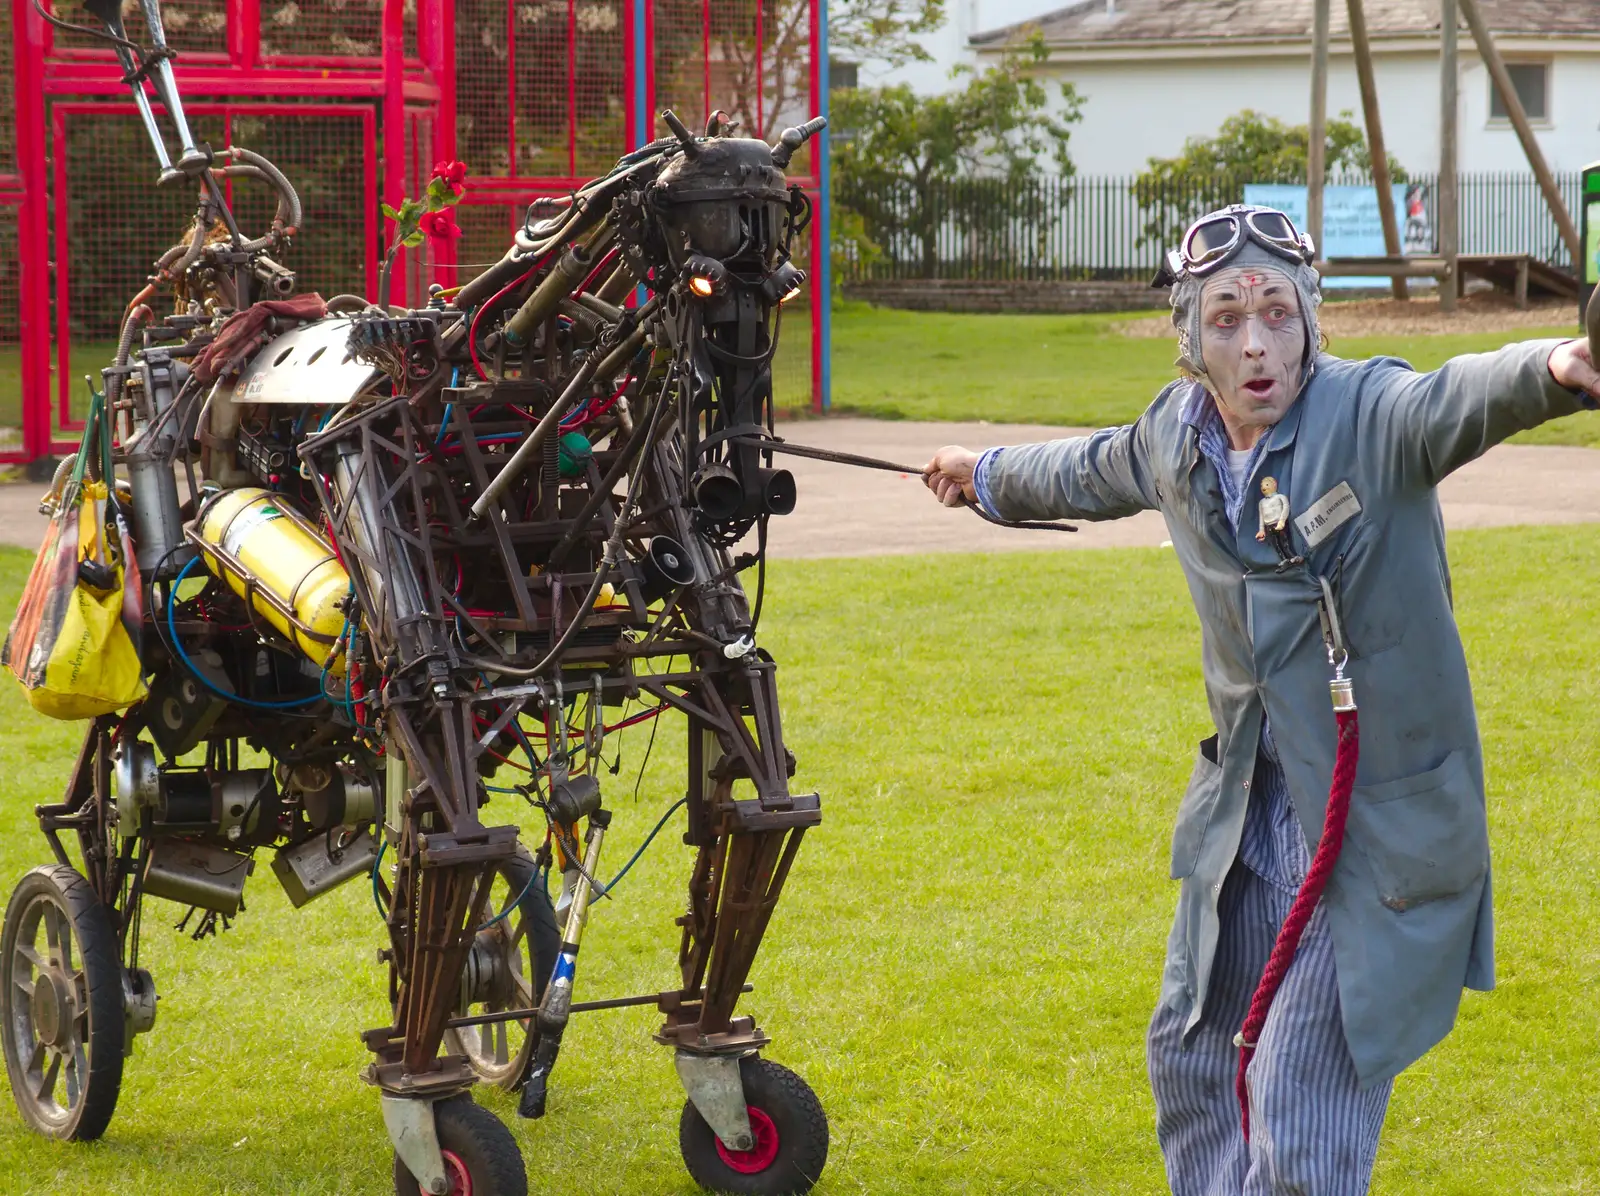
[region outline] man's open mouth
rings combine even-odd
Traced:
[[[1257,378],[1244,383],[1244,389],[1259,397],[1266,397],[1276,385],[1275,380],[1268,378]]]

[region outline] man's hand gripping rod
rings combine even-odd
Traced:
[[[922,468],[866,456],[794,444],[774,437],[741,436],[730,438],[732,442],[756,447],[767,451],[778,452],[833,463],[916,476],[921,476],[924,472]],[[985,511],[982,506],[963,497],[963,505],[986,521],[997,526],[1013,529],[1077,532],[1077,526],[1049,521],[1014,521],[1001,519]]]

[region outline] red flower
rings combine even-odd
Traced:
[[[420,218],[418,228],[429,236],[441,240],[454,240],[462,234],[460,228],[456,225],[450,212],[446,211],[424,213]]]
[[[437,162],[433,169],[433,177],[443,180],[453,188],[458,190],[463,188],[467,174],[467,170],[464,164],[458,161]]]

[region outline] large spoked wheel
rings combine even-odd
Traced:
[[[797,1074],[775,1063],[752,1056],[741,1060],[741,1073],[755,1146],[749,1151],[730,1151],[716,1136],[692,1103],[687,1101],[680,1119],[680,1152],[691,1175],[704,1189],[747,1196],[798,1196],[809,1191],[820,1176],[827,1159],[829,1136],[826,1116],[815,1093]]]
[[[113,1115],[122,1077],[125,1016],[117,941],[107,913],[86,881],[70,867],[53,864],[30,871],[12,893],[0,935],[0,1039],[14,1099],[25,1121],[41,1134],[60,1140],[91,1140],[102,1136]]]
[[[527,1196],[528,1188],[524,1160],[510,1131],[489,1111],[475,1104],[468,1096],[460,1096],[435,1104],[436,1125],[449,1186],[448,1196]],[[419,1183],[397,1156],[392,1167],[397,1196],[422,1196]]]
[[[491,917],[500,919],[476,935],[463,975],[455,1016],[472,1016],[533,1007],[539,1002],[559,954],[560,937],[548,892],[535,875],[535,863],[522,849],[498,866],[490,897]],[[465,1055],[481,1080],[510,1092],[519,1089],[526,1081],[538,1035],[529,1018],[470,1026],[447,1032],[447,1049]]]

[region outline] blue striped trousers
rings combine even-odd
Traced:
[[[1344,1039],[1331,941],[1324,909],[1316,910],[1272,1006],[1247,1075],[1251,1107],[1251,1138],[1244,1140],[1235,1090],[1238,1050],[1233,1043],[1276,937],[1293,900],[1293,892],[1236,862],[1219,895],[1220,935],[1202,1017],[1185,1044],[1183,1030],[1188,1010],[1163,1004],[1154,1013],[1147,1040],[1147,1063],[1157,1108],[1157,1132],[1173,1196],[1359,1196],[1367,1190],[1393,1081],[1361,1089]]]

